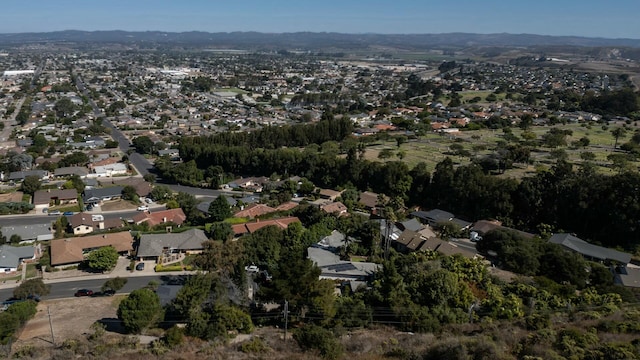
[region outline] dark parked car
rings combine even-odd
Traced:
[[[74,215],[74,212],[70,211],[66,211],[62,214],[65,216],[70,216]]]
[[[80,289],[79,291],[78,289],[74,295],[74,296],[78,297],[87,296],[91,296],[95,293],[91,290],[87,289]]]
[[[146,265],[142,262],[140,263],[138,263],[135,268],[136,270],[140,271],[144,270],[145,266]]]

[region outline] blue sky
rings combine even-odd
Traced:
[[[229,32],[235,31],[286,32],[308,31],[319,32],[370,33],[437,33],[460,32],[483,33],[523,33],[547,35],[569,35],[612,38],[640,38],[640,0],[454,0],[450,1],[416,0],[254,0],[127,0],[1,0],[0,5],[0,33],[34,32],[66,30],[117,30],[140,31],[154,30],[178,32],[187,31]]]

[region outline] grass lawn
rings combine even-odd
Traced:
[[[452,135],[447,134],[443,135],[430,133],[416,140],[405,143],[398,148],[395,140],[379,141],[366,148],[365,158],[372,161],[404,161],[411,168],[421,162],[425,163],[430,171],[434,171],[436,164],[449,156],[457,165],[466,165],[472,162],[470,158],[465,156],[447,155],[452,144],[459,144],[472,155],[482,156],[491,153],[499,141],[506,141],[503,130],[482,129],[471,131],[461,131]],[[575,165],[580,165],[583,161],[580,156],[582,152],[592,152],[595,156],[596,171],[607,174],[616,171],[609,166],[613,163],[606,158],[613,153],[613,147],[615,140],[610,131],[617,126],[608,126],[604,130],[601,124],[587,125],[573,123],[564,125],[548,126],[535,126],[530,129],[539,139],[553,127],[572,131],[572,135],[567,137],[567,146],[558,148],[565,151],[568,156],[568,160]],[[514,168],[508,170],[501,176],[518,178],[535,174],[536,169],[549,169],[556,161],[551,155],[552,148],[544,147],[539,147],[530,153],[533,164],[514,164]],[[591,141],[588,147],[572,147],[571,143],[585,137]],[[385,160],[377,158],[383,149],[390,149],[393,156]],[[511,132],[520,140],[523,130],[514,126]],[[631,129],[625,138],[618,139],[618,147],[631,137]],[[636,161],[630,164],[631,168],[640,168],[640,162]],[[398,155],[399,149],[403,154],[402,160]]]
[[[230,87],[232,88],[216,88],[211,91],[214,92],[232,92],[238,94],[247,94],[248,92],[244,90],[234,87]]]

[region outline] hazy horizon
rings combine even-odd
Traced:
[[[254,32],[267,33],[324,32],[352,34],[435,34],[454,33],[499,34],[503,33],[560,36],[572,36],[617,39],[640,39],[640,24],[635,17],[640,11],[640,0],[618,0],[615,7],[598,0],[577,2],[541,0],[535,2],[519,2],[499,0],[486,0],[481,2],[470,0],[460,0],[453,4],[434,3],[403,0],[370,0],[364,3],[329,0],[318,2],[304,2],[288,0],[274,0],[270,1],[248,0],[236,3],[193,0],[180,3],[168,0],[101,1],[47,0],[3,0],[0,18],[0,33],[7,34],[73,30],[86,31],[142,31],[183,32],[198,31],[214,33],[219,32]]]

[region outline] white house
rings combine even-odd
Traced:
[[[99,177],[110,177],[118,175],[126,175],[128,171],[126,164],[122,163],[116,163],[107,165],[99,166],[95,166],[92,171],[92,173],[88,174],[88,177],[96,178]]]
[[[18,267],[19,267],[23,260],[35,259],[35,248],[32,246],[26,246],[16,247],[5,245],[0,245],[0,273],[11,273],[17,271]]]

